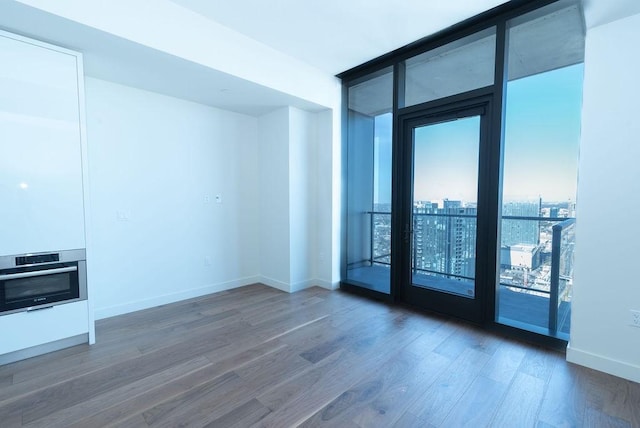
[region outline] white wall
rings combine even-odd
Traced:
[[[317,140],[316,129],[317,121],[315,115],[295,108],[289,108],[289,188],[290,232],[290,247],[291,251],[290,268],[291,292],[314,285],[313,281],[317,276],[317,226]]]
[[[339,248],[339,230],[336,245],[334,249],[334,232],[338,227],[340,219],[339,206],[335,205],[334,197],[340,198],[341,175],[339,163],[334,166],[334,152],[337,152],[337,158],[339,162],[341,147],[340,140],[334,145],[333,137],[334,125],[332,125],[333,111],[328,110],[315,114],[316,162],[316,226],[316,284],[325,288],[334,289],[339,286],[340,253]],[[334,208],[338,211],[336,223],[332,223],[334,219]],[[334,195],[334,181],[336,181],[338,193]]]
[[[89,280],[97,319],[258,281],[259,272],[258,245],[258,178],[257,119],[95,79],[87,78],[86,90],[92,245],[88,268]],[[215,195],[222,195],[222,204],[215,203]]]
[[[286,107],[260,117],[258,121],[260,177],[260,267],[261,281],[268,285],[290,292],[316,285],[333,289],[333,220],[332,215],[333,157],[332,114],[330,110],[312,114],[293,107]]]
[[[640,236],[640,225],[638,221],[640,186],[640,145],[637,140],[640,133],[637,104],[640,97],[640,52],[637,47],[640,43],[640,14],[631,17],[587,30],[584,93],[579,173],[575,278],[571,339],[567,355],[567,360],[640,382],[640,328],[630,326],[630,309],[640,310],[640,278],[637,271]]]
[[[289,291],[290,277],[289,259],[290,255],[289,240],[290,233],[289,226],[289,108],[282,108],[258,118],[259,172],[259,197],[254,209],[258,213],[260,256],[260,267],[261,281],[270,286]]]

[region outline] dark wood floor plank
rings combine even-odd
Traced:
[[[85,345],[80,345],[41,355],[36,358],[31,358],[4,365],[0,365],[0,378],[9,375],[13,376],[14,374],[20,376],[34,369],[43,365],[53,364],[61,358],[76,354],[82,354],[92,347],[87,344]]]
[[[442,322],[430,331],[424,332],[415,341],[408,345],[408,350],[417,354],[418,355],[429,355],[446,340],[457,333],[456,332],[460,329],[456,323]]]
[[[0,388],[4,388],[8,387],[13,384],[13,375],[11,374],[10,374],[0,377]]]
[[[211,365],[210,361],[206,357],[200,356],[192,360],[171,367],[154,375],[146,377],[90,399],[73,406],[66,407],[45,417],[25,425],[31,428],[42,428],[67,427],[79,420],[118,405],[124,401],[132,399],[153,389]]]
[[[498,339],[492,335],[480,331],[474,327],[467,327],[464,329],[460,330],[459,334],[448,338],[435,349],[434,351],[450,358],[454,358],[458,356],[467,349],[474,349],[492,356],[498,348],[500,343]]]
[[[120,361],[141,356],[140,352],[134,344],[128,342],[124,343],[122,342],[117,346],[109,346],[93,347],[82,345],[78,347],[84,348],[82,352],[65,356],[61,356],[57,359],[48,363],[17,372],[14,378],[14,385],[24,382],[36,380],[41,381],[45,379],[50,383],[55,383],[58,377],[67,379],[75,373],[84,373],[85,365],[88,371],[93,371],[96,367],[100,367]],[[0,391],[0,400],[2,400],[2,394]]]
[[[144,420],[141,414],[135,414],[137,415],[132,415],[124,419],[112,424],[104,425],[105,427],[107,426],[110,428],[147,428],[148,426]],[[96,427],[101,425],[80,425],[84,428],[91,428]]]
[[[410,406],[429,389],[437,377],[447,370],[452,363],[450,359],[434,352],[429,354],[422,352],[415,354],[419,362],[408,371],[404,381],[389,385],[388,389],[384,390],[368,405],[353,417],[353,421],[362,427],[368,427],[391,426],[399,420]],[[410,349],[414,348],[415,340],[404,350],[413,353]]]
[[[589,427],[606,428],[632,428],[631,422],[609,415],[608,415],[601,411],[593,408],[588,407],[585,412],[585,417],[584,422],[585,426]]]
[[[143,338],[136,338],[134,342],[141,353],[145,354],[157,351],[164,348],[171,348],[186,342],[195,341],[204,336],[215,337],[228,337],[237,332],[244,332],[248,331],[249,324],[240,320],[240,314],[235,314],[221,320],[211,320],[207,325],[206,321],[190,329],[177,329],[171,332],[165,331],[154,332]]]
[[[159,352],[153,352],[141,356],[63,383],[51,387],[37,393],[22,398],[8,405],[27,409],[23,413],[23,421],[30,422],[41,418],[58,410],[62,407],[72,406],[110,390],[135,381],[159,371],[227,344],[227,340],[219,337],[209,332],[204,332],[190,341],[188,347],[183,343],[178,343]]]
[[[564,355],[481,331],[449,317],[418,313],[414,309],[384,304],[339,291],[333,292],[315,287],[291,295],[262,285],[252,285],[108,319],[97,322],[97,344],[78,346],[0,367],[0,427],[57,427],[240,426],[291,427],[299,424],[348,427],[515,426],[557,427],[578,426],[640,426],[640,384],[566,363]]]
[[[395,319],[398,315],[390,306],[383,305],[378,302],[359,299],[355,296],[349,296],[346,298],[331,298],[331,303],[335,305],[332,311],[331,321],[334,328],[341,330],[350,329],[354,323],[361,321],[379,318],[386,318]]]
[[[477,377],[473,383],[460,399],[443,422],[442,426],[451,427],[468,427],[472,428],[488,426],[498,408],[507,389],[508,385],[481,375]]]
[[[229,345],[206,354],[205,355],[212,363],[216,373],[221,374],[235,370],[258,359],[279,351],[288,346],[277,339],[264,342],[254,337],[249,337],[241,341],[233,341]]]
[[[561,363],[564,364],[564,356],[556,351],[535,347],[529,347],[518,371],[538,378],[544,381],[548,381],[557,363]]]
[[[153,408],[160,405],[170,399],[174,399],[186,394],[190,391],[199,388],[205,390],[208,386],[201,386],[209,382],[216,382],[219,377],[255,360],[278,350],[286,346],[276,341],[260,343],[256,346],[254,341],[253,346],[247,349],[246,344],[237,344],[234,352],[229,352],[226,348],[224,354],[216,354],[216,359],[210,356],[206,357],[212,362],[209,366],[181,378],[177,378],[159,388],[149,390],[144,393],[125,402],[120,405],[103,411],[83,421],[79,426],[102,426],[117,420],[120,416]],[[165,403],[164,408],[168,407]]]
[[[0,406],[0,422],[2,423],[0,426],[15,427],[22,427],[22,408],[16,407],[9,408],[8,406]]]
[[[571,364],[557,364],[550,378],[546,393],[542,402],[538,417],[539,421],[551,426],[558,427],[578,427],[583,426],[584,415],[586,404],[586,395],[583,390],[578,384],[581,368]]]
[[[626,406],[630,407],[630,415],[629,419],[634,427],[640,427],[640,383],[625,381],[627,380],[621,380],[630,383],[630,391],[628,403],[626,403]]]
[[[413,403],[409,410],[425,422],[438,426],[447,416],[467,389],[474,381],[490,358],[488,354],[472,348],[466,348],[454,361],[445,372],[441,373],[425,394]]]
[[[253,325],[258,324],[275,316],[283,315],[282,313],[303,307],[307,307],[326,301],[326,295],[327,289],[322,292],[307,290],[303,290],[296,293],[275,296],[269,299],[238,308],[242,313],[243,319]]]
[[[253,424],[258,422],[271,412],[271,411],[256,399],[253,398],[230,412],[206,425],[206,428],[241,428],[253,425]]]
[[[419,419],[418,417],[413,414],[409,412],[405,412],[400,419],[393,424],[392,428],[434,428],[435,426],[428,423],[424,421]]]
[[[524,427],[535,426],[537,418],[538,410],[540,406],[544,395],[545,387],[545,383],[542,379],[523,373],[518,373],[507,393],[491,424],[497,427]]]
[[[289,376],[293,376],[304,371],[304,369],[310,367],[312,364],[303,358],[292,347],[286,346],[274,352],[263,356],[254,360],[250,363],[242,366],[234,370],[241,378],[246,380],[250,384],[254,394],[259,395],[264,387],[275,387],[278,383],[286,380]]]
[[[190,388],[183,393],[161,403],[148,410],[142,412],[145,422],[150,426],[177,426],[185,421],[189,418],[202,417],[202,413],[212,410],[222,402],[226,402],[225,398],[242,388],[245,383],[235,372],[229,372],[212,380],[200,384],[196,387]]]
[[[118,405],[104,410],[83,420],[79,421],[78,427],[104,426],[119,420],[124,416],[154,408],[171,399],[179,397],[197,388],[207,389],[201,385],[211,382],[216,382],[218,378],[245,364],[249,363],[259,357],[281,349],[284,345],[276,341],[254,344],[255,348],[246,349],[246,344],[239,344],[234,353],[226,351],[224,355],[217,355],[217,358],[207,357],[212,363],[200,370],[199,370],[182,377],[176,377],[173,381],[149,390]]]
[[[624,380],[604,373],[589,369],[584,368],[580,368],[578,379],[581,385],[581,389],[587,391],[586,398],[588,407],[601,412],[604,415],[615,416],[624,420],[633,421],[638,426],[640,426],[640,384]]]
[[[341,426],[353,423],[363,427],[390,426],[400,418],[411,402],[411,398],[417,395],[421,391],[426,390],[436,377],[450,365],[452,361],[436,353],[418,355],[408,350],[408,346],[381,365],[379,369],[363,377],[360,381],[317,412],[305,421],[303,426]]]
[[[99,352],[94,354],[94,349],[89,349],[80,354],[75,354],[51,363],[42,365],[25,371],[21,371],[16,374],[20,382],[5,387],[0,389],[0,406],[4,405],[47,388],[78,378],[88,376],[92,373],[120,363],[140,357],[142,353],[134,346],[122,347],[110,354]]]
[[[526,351],[521,344],[503,341],[500,345],[483,370],[483,375],[498,382],[509,385],[513,379],[526,355]]]
[[[332,334],[322,337],[323,341],[301,353],[302,357],[314,363],[316,363],[329,355],[342,348],[356,352],[366,346],[368,342],[378,338],[384,337],[384,332],[390,325],[393,329],[393,319],[386,319],[381,317],[377,319],[367,319],[355,322],[349,327],[342,330],[344,332],[336,331],[332,332]],[[307,332],[307,329],[302,330]]]
[[[301,391],[297,395],[267,416],[264,420],[260,422],[259,426],[270,427],[295,426],[303,422],[321,408],[325,406],[365,376],[370,373],[418,337],[418,333],[399,330],[387,333],[379,347],[361,355],[355,355],[350,352],[344,352],[341,356],[338,364],[331,367],[323,376],[315,378],[316,383],[308,383],[309,379],[302,377],[294,380],[294,382],[303,381],[307,388]]]
[[[210,423],[241,405],[249,397],[260,393],[273,385],[274,380],[285,379],[288,373],[293,375],[311,364],[303,359],[292,349],[285,347],[275,352],[267,354],[231,372],[227,372],[224,376],[235,375],[242,382],[224,385],[225,389],[211,388],[205,385],[174,398],[150,410],[144,412],[145,421],[151,426],[171,427],[177,424],[197,425]]]
[[[262,403],[272,411],[279,409],[300,395],[308,392],[309,388],[316,388],[324,382],[338,375],[342,370],[346,370],[352,367],[352,356],[348,355],[344,350],[340,350],[318,363],[307,368],[296,376],[292,376],[280,384],[269,389],[257,397],[261,403]]]
[[[419,364],[420,358],[409,352],[402,352],[381,365],[380,370],[365,377],[310,417],[301,425],[305,427],[328,426],[341,426],[352,420],[355,416],[386,392],[398,386],[406,385],[407,378],[412,368]]]

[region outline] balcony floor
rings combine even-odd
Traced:
[[[499,295],[499,314],[500,322],[506,324],[524,328],[528,325],[538,329],[546,329],[548,324],[549,310],[549,298],[519,292],[516,292],[506,288],[502,288]],[[362,267],[349,270],[347,276],[349,280],[357,281],[367,288],[384,293],[389,293],[390,287],[390,269],[383,266],[376,265],[368,267]],[[415,283],[437,289],[458,294],[469,295],[474,292],[470,282],[459,281],[421,274],[414,277]],[[559,309],[558,324],[559,333],[568,336],[570,329],[570,317],[571,307],[570,303],[562,302]]]

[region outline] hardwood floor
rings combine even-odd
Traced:
[[[344,293],[313,288],[290,295],[261,285],[254,285],[97,322],[97,345],[83,345],[0,367],[0,427],[166,427],[187,426],[210,427],[317,427],[399,427],[464,426],[547,427],[584,426],[640,427],[640,385],[564,362],[564,355],[493,335],[454,320],[389,306]]]

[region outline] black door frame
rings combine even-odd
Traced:
[[[399,110],[396,120],[398,135],[394,156],[394,192],[397,196],[392,211],[395,215],[394,228],[392,235],[392,259],[396,261],[392,267],[392,289],[397,300],[432,311],[445,313],[480,324],[493,319],[486,316],[494,311],[495,284],[497,248],[496,227],[496,210],[491,208],[497,205],[497,197],[499,174],[491,174],[491,166],[496,161],[492,157],[499,155],[500,139],[492,135],[493,99],[491,88],[477,90]],[[478,201],[476,251],[476,293],[473,299],[427,289],[417,289],[411,285],[411,231],[406,228],[412,224],[413,132],[414,127],[477,115],[481,115],[478,175]]]

